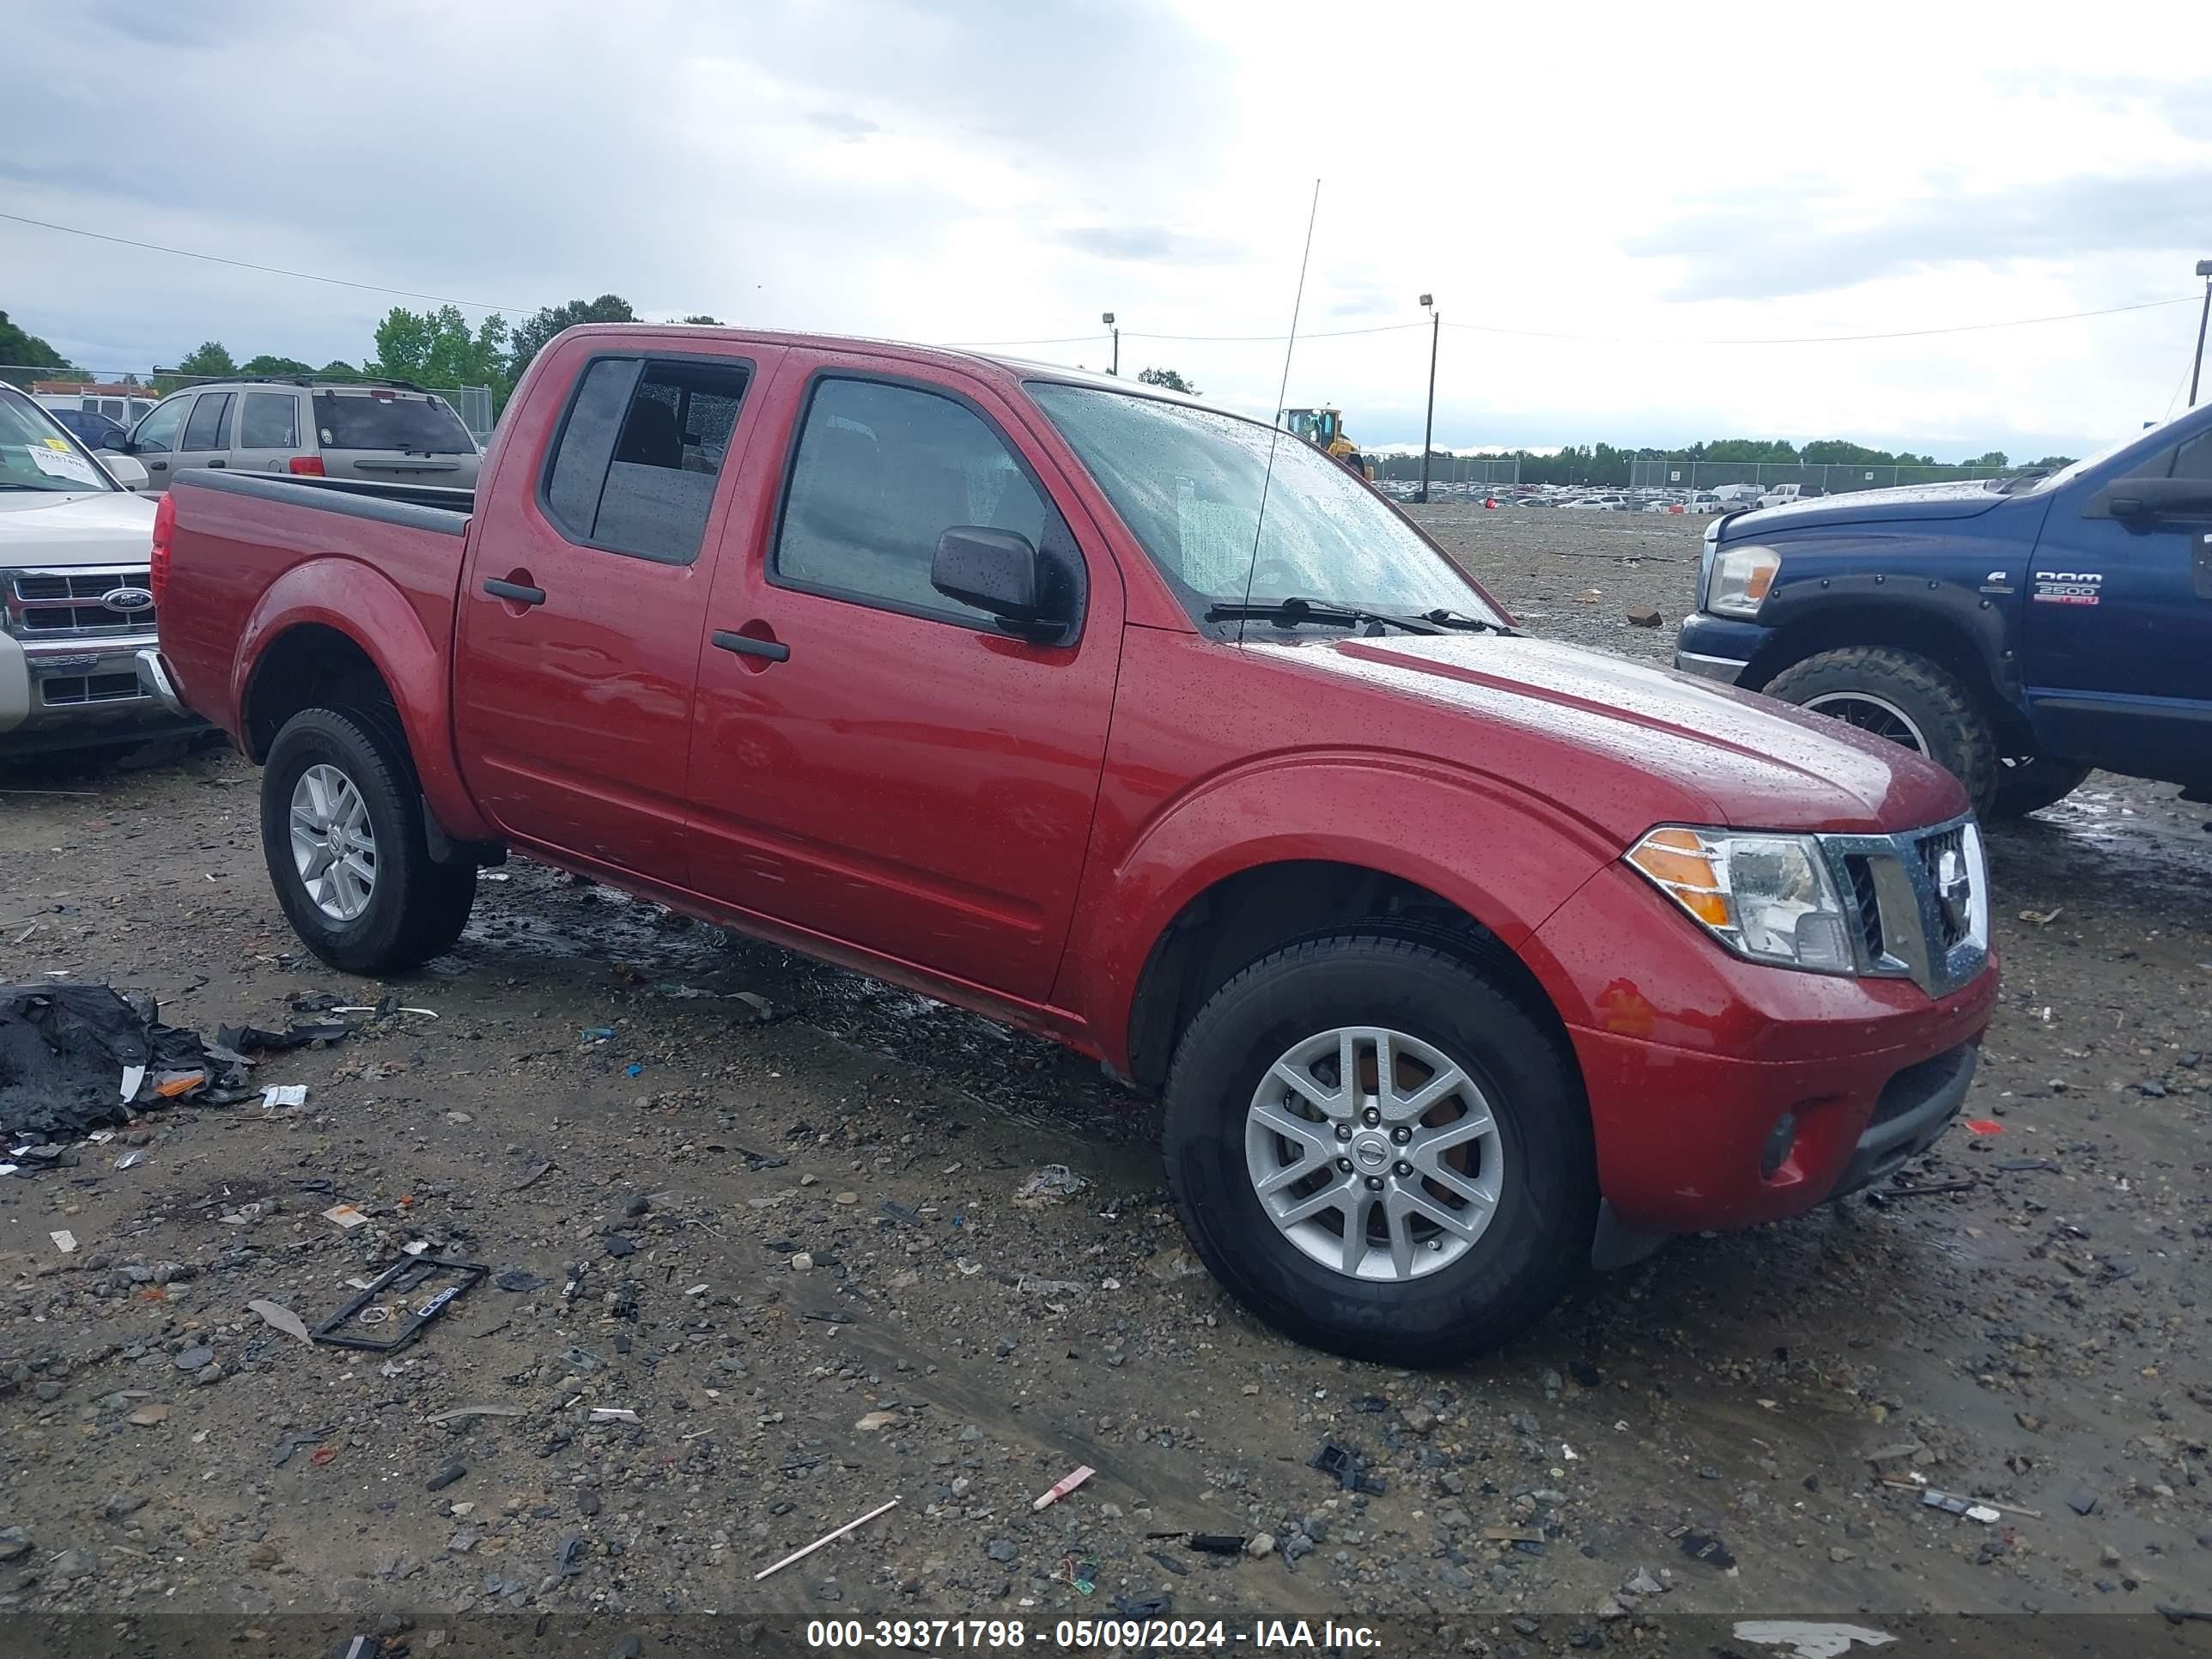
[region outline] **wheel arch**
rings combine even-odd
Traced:
[[[2034,746],[2023,707],[2016,666],[2006,643],[2005,618],[1990,601],[1956,588],[1885,577],[1838,578],[1816,598],[1796,599],[1770,622],[1773,629],[1736,682],[1744,690],[1762,690],[1790,668],[1826,651],[1850,647],[1905,650],[1924,656],[1952,673],[1981,702],[2008,745]]]

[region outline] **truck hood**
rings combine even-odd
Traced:
[[[1960,482],[1848,492],[1753,511],[1726,519],[1721,526],[1721,540],[1732,542],[1774,532],[1889,520],[1968,519],[1980,515],[2008,498],[1977,482]]]
[[[0,491],[0,568],[131,563],[145,564],[150,557],[151,532],[156,503],[128,492],[71,493]]]
[[[1441,752],[1515,779],[1542,777],[1545,794],[1626,842],[1660,821],[1692,821],[1777,830],[1887,833],[1943,821],[1966,810],[1965,792],[1947,772],[1900,747],[1765,697],[1591,650],[1527,636],[1463,635],[1345,639],[1315,647],[1280,647],[1370,686],[1444,705],[1478,721]]]

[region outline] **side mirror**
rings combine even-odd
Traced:
[[[131,453],[131,446],[127,431],[104,435],[94,447],[103,452],[126,454]]]
[[[2109,486],[2106,496],[2106,509],[2113,517],[2122,519],[2149,519],[2168,514],[2194,516],[2212,512],[2212,479],[2136,477],[2116,480]]]
[[[1018,533],[975,526],[954,526],[941,534],[933,556],[931,584],[939,592],[1030,632],[1043,623],[1045,577],[1039,552],[1026,538]]]
[[[103,464],[118,484],[130,490],[137,490],[146,488],[150,483],[149,474],[143,465],[130,455],[107,453],[102,454]]]

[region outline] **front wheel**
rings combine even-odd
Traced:
[[[1897,743],[1944,766],[1963,784],[1977,812],[1988,817],[1996,800],[2000,772],[1997,736],[1981,702],[1966,685],[1942,665],[1917,653],[1886,647],[1852,647],[1822,652],[1791,665],[1762,688],[1766,694]]]
[[[1231,980],[1202,1007],[1180,1042],[1166,1090],[1164,1148],[1169,1183],[1192,1243],[1217,1277],[1247,1307],[1295,1340],[1356,1358],[1401,1365],[1448,1364],[1497,1346],[1543,1316],[1587,1261],[1598,1206],[1590,1126],[1578,1074],[1562,1042],[1492,978],[1432,945],[1400,938],[1352,934],[1306,940],[1261,959]]]
[[[410,970],[452,947],[469,917],[477,874],[472,866],[435,864],[429,857],[416,776],[403,739],[392,723],[366,714],[313,708],[291,717],[270,745],[262,781],[262,823],[265,859],[281,907],[301,939],[319,958],[342,971],[371,976]]]

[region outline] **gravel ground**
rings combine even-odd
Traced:
[[[1631,1272],[1589,1281],[1533,1334],[1479,1367],[1427,1376],[1352,1364],[1287,1345],[1234,1309],[1188,1255],[1158,1177],[1152,1115],[1073,1058],[953,1009],[738,940],[526,862],[490,876],[460,949],[404,984],[346,980],[307,957],[278,915],[260,862],[252,769],[215,751],[155,769],[11,775],[0,794],[0,979],[64,974],[154,991],[175,1024],[283,1025],[299,1000],[401,1005],[335,1045],[264,1058],[256,1081],[307,1085],[306,1106],[167,1109],[37,1178],[0,1181],[1,1613],[331,1613],[423,1627],[469,1610],[1056,1616],[1169,1595],[1178,1615],[1384,1616],[1458,1644],[1541,1652],[1668,1613],[2100,1611],[2212,1601],[2206,1131],[2212,1096],[2212,836],[2171,788],[2108,779],[1994,841],[2006,988],[1968,1113],[1999,1132],[1953,1134],[1905,1179],[1971,1188],[1678,1243]],[[1431,514],[1445,544],[1534,630],[1663,661],[1692,583],[1696,521],[1455,507]],[[302,1346],[245,1307],[268,1297],[316,1323],[410,1240],[514,1274],[479,1285],[396,1358]],[[1881,1481],[1911,1478],[2007,1506],[1996,1524],[1951,1516]],[[900,1507],[763,1584],[761,1566],[896,1495]],[[1359,1452],[1382,1491],[1352,1493],[1307,1463],[1326,1439]],[[1088,1183],[1073,1198],[1024,1203],[1024,1183],[1055,1164]],[[1079,1463],[1097,1478],[1041,1514],[1029,1500]],[[1242,1557],[1150,1534],[1246,1535]],[[371,1218],[347,1232],[319,1213],[343,1199]]]

